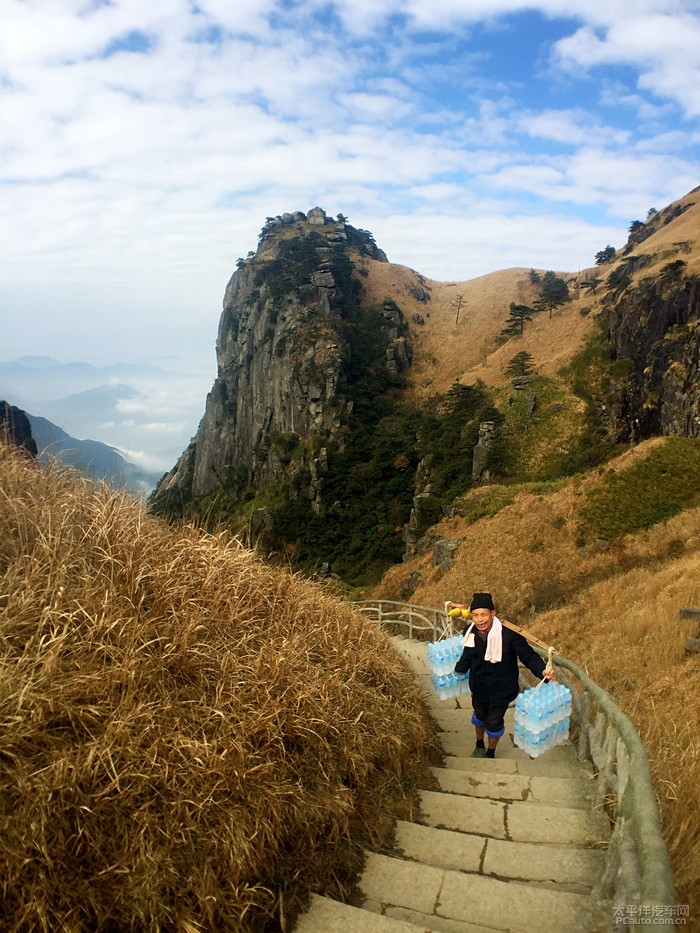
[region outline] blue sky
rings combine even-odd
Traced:
[[[700,8],[697,0],[539,0],[148,0],[5,0],[0,35],[0,298],[4,322],[4,359],[30,352],[100,363],[174,355],[178,364],[213,373],[215,336],[224,288],[238,257],[253,249],[266,216],[319,206],[371,231],[390,259],[442,280],[466,279],[513,265],[571,271],[591,264],[598,248],[623,244],[629,222],[680,197],[697,184],[700,104]]]

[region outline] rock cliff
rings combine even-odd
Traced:
[[[392,300],[364,315],[359,305],[360,279],[355,273],[353,259],[366,255],[376,260],[387,261],[369,233],[351,227],[341,215],[333,221],[318,207],[305,214],[299,212],[268,219],[262,231],[257,251],[242,259],[227,286],[216,346],[218,371],[198,432],[174,469],[159,482],[153,497],[154,508],[168,511],[168,503],[191,502],[223,490],[231,503],[246,497],[246,490],[261,490],[275,482],[289,485],[289,494],[307,496],[316,507],[324,473],[328,469],[325,442],[334,437],[342,448],[343,426],[353,407],[351,385],[362,375],[362,340],[380,341],[387,373],[397,375],[409,365],[411,352],[402,313]]]
[[[637,440],[657,434],[700,437],[700,279],[684,275],[682,261],[668,264],[658,276],[642,279],[638,286],[623,293],[607,310],[608,329],[614,355],[619,359],[628,358],[631,362],[629,377],[620,385],[611,387],[617,401],[610,406],[614,432],[619,440]]]

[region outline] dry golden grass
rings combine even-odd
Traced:
[[[546,313],[535,316],[522,337],[514,338],[499,346],[499,337],[508,317],[510,302],[532,304],[538,293],[530,281],[528,269],[516,268],[492,273],[470,281],[444,283],[426,279],[404,266],[363,260],[369,274],[363,281],[365,303],[376,303],[391,295],[402,310],[409,326],[414,352],[409,398],[419,403],[448,389],[454,382],[473,383],[478,377],[488,385],[500,385],[510,383],[504,369],[512,357],[522,349],[530,352],[542,375],[553,375],[567,363],[593,325],[591,316],[582,317],[579,310],[593,301],[582,297],[555,311],[551,320]],[[430,302],[418,302],[410,291],[416,287],[430,289]],[[462,295],[464,301],[457,323],[454,302],[457,295]],[[420,315],[425,323],[417,324],[413,315]]]
[[[456,381],[472,385],[478,378],[491,387],[509,386],[511,380],[504,371],[511,358],[522,349],[530,353],[540,374],[553,378],[581,347],[584,338],[591,330],[605,292],[604,283],[594,294],[586,289],[571,287],[572,301],[555,310],[550,320],[548,313],[537,314],[525,328],[523,335],[501,344],[499,338],[506,321],[511,301],[531,305],[539,293],[529,280],[529,269],[516,268],[499,271],[463,282],[439,282],[428,279],[406,266],[357,257],[357,261],[368,273],[362,280],[365,303],[371,304],[392,296],[402,310],[409,326],[414,355],[408,399],[419,403],[444,392]],[[666,263],[679,259],[686,261],[688,275],[700,272],[700,190],[696,189],[673,204],[689,208],[639,245],[632,253],[653,255],[652,263],[632,275],[635,286],[643,276],[658,273]],[[614,263],[591,267],[576,273],[557,272],[567,281],[580,283],[595,275],[604,279],[624,261],[619,243],[620,258]],[[427,289],[431,297],[428,302],[416,300],[416,289]],[[457,323],[454,302],[459,294],[464,300]],[[421,315],[425,323],[417,324],[413,315]],[[592,313],[580,314],[587,307]]]
[[[146,515],[138,503],[62,471],[48,474],[5,447],[0,448],[0,711],[0,880],[3,931],[186,930],[257,930],[297,902],[302,893],[332,877],[341,855],[358,851],[358,830],[367,844],[379,800],[400,794],[402,770],[431,740],[410,673],[402,667],[388,638],[324,590],[282,570],[270,568],[235,541],[186,528],[176,531]]]
[[[546,494],[523,492],[497,514],[469,525],[460,516],[442,522],[433,529],[443,538],[463,538],[452,567],[443,577],[432,563],[432,552],[390,570],[372,595],[397,599],[399,582],[415,569],[423,575],[411,602],[440,608],[446,599],[467,602],[474,591],[492,591],[503,616],[530,629],[587,672],[612,695],[637,726],[648,751],[680,903],[692,904],[694,916],[700,916],[700,816],[696,803],[700,781],[700,656],[684,654],[685,639],[695,633],[695,624],[678,620],[680,607],[700,608],[700,509],[691,509],[647,530],[627,535],[600,551],[590,539],[584,548],[577,547],[579,512],[587,490],[598,484],[605,470],[626,468],[665,441],[658,437],[628,451],[585,478],[574,478],[561,488]],[[485,493],[477,489],[469,494],[473,497]]]

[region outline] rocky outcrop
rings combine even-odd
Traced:
[[[0,401],[0,439],[4,442],[21,448],[33,457],[37,457],[37,446],[32,434],[30,422],[25,412],[17,407],[10,404],[6,401]]]
[[[476,485],[482,483],[488,483],[490,479],[490,471],[488,467],[488,457],[496,436],[496,427],[493,421],[481,422],[479,429],[479,439],[473,451],[472,482]]]
[[[636,288],[627,290],[608,311],[608,330],[615,358],[631,360],[629,378],[611,383],[607,417],[611,432],[620,440],[636,440],[658,434],[700,437],[700,279],[683,275],[683,263],[670,263],[659,277],[642,281]]]
[[[433,554],[432,563],[439,568],[441,575],[443,575],[451,569],[453,564],[454,553],[459,547],[462,542],[461,539],[439,539],[433,546]]]
[[[198,500],[224,489],[230,502],[239,501],[251,489],[259,492],[271,484],[283,482],[290,497],[307,496],[314,511],[318,511],[327,465],[326,450],[314,440],[335,438],[342,449],[343,424],[354,405],[346,390],[355,360],[353,342],[359,305],[360,281],[353,274],[352,251],[380,260],[387,260],[368,232],[355,230],[340,216],[334,221],[319,207],[306,214],[299,212],[266,219],[257,251],[238,261],[237,268],[227,286],[216,345],[218,374],[196,435],[174,469],[161,480],[152,498],[152,504]],[[385,346],[386,369],[399,374],[410,364],[411,352],[401,309],[389,300],[377,312],[376,338]]]
[[[403,527],[402,533],[405,549],[402,560],[407,561],[415,556],[424,554],[431,546],[437,535],[431,536],[428,530],[441,518],[441,512],[438,500],[432,495],[431,472],[431,457],[427,457],[419,462],[416,470],[414,495],[409,520]]]

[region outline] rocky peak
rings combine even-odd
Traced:
[[[395,376],[410,365],[411,351],[401,309],[391,300],[374,311],[360,307],[361,281],[353,272],[358,255],[386,261],[369,232],[353,228],[341,214],[334,221],[318,206],[307,213],[295,212],[267,218],[255,252],[240,260],[226,288],[216,345],[218,371],[198,432],[174,469],[162,479],[153,496],[155,507],[195,500],[223,492],[231,504],[274,484],[283,484],[289,495],[307,497],[316,509],[327,468],[325,445],[333,437],[342,449],[344,425],[353,408],[351,385],[359,377],[361,348],[369,340],[383,354],[385,371]]]

